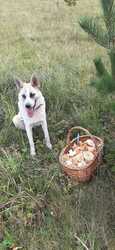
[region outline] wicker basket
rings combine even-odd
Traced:
[[[102,139],[98,137],[91,134],[90,133],[88,130],[81,127],[74,127],[70,129],[67,136],[67,145],[61,152],[59,156],[59,161],[62,166],[63,171],[69,176],[75,179],[76,181],[81,182],[89,181],[94,174],[95,169],[100,165],[102,159],[103,147],[104,144]],[[86,168],[78,169],[80,170],[73,168],[69,168],[69,167],[65,165],[65,162],[63,158],[63,155],[69,151],[69,150],[76,140],[76,138],[75,137],[72,141],[71,139],[71,135],[73,131],[75,131],[76,130],[80,132],[80,131],[84,131],[85,133],[85,135],[80,136],[80,141],[84,142],[85,141],[88,139],[92,139],[95,144],[96,148],[96,153],[94,158],[89,164],[88,163]]]

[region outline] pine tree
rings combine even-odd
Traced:
[[[80,26],[90,35],[91,35],[94,40],[100,45],[107,49],[110,60],[111,66],[111,72],[108,72],[108,71],[105,67],[104,63],[103,63],[101,58],[96,58],[95,57],[94,62],[98,76],[99,77],[91,82],[99,91],[106,92],[111,92],[115,90],[115,5],[114,0],[100,0],[103,12],[103,22],[101,18],[102,17],[82,17],[79,22]]]

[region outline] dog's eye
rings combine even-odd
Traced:
[[[26,95],[24,94],[22,95],[23,99],[26,99]]]
[[[30,98],[33,98],[35,95],[35,93],[30,93]]]

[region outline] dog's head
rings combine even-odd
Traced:
[[[23,106],[27,113],[29,117],[32,117],[39,103],[39,100],[41,96],[41,91],[39,90],[40,86],[40,82],[37,77],[36,75],[32,75],[30,82],[26,83],[21,81],[22,80],[16,79],[16,83],[17,87],[19,90],[19,100]]]

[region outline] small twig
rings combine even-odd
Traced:
[[[35,198],[30,194],[26,191],[23,192],[29,197],[27,198],[29,198],[34,201],[37,205],[39,208],[39,203],[37,199]],[[41,196],[39,197],[43,199],[43,197]]]
[[[89,249],[83,241],[75,234],[74,236],[76,240],[77,239],[86,250],[90,250]]]
[[[21,247],[15,247],[15,246],[10,249],[14,250],[18,250],[23,248]]]
[[[56,175],[56,172],[51,178],[47,185],[45,187],[43,192],[44,196],[45,197],[48,191],[52,184],[52,182]]]
[[[14,197],[9,200],[5,203],[0,204],[0,211],[4,210],[5,208],[9,208],[10,206],[15,204],[16,200],[21,197],[24,192],[21,192],[21,193]]]
[[[4,209],[0,211],[0,215],[3,214],[3,213],[9,211],[12,207],[13,209],[18,207],[18,209],[20,205],[21,207],[21,203],[17,205],[13,205],[13,203],[11,207],[10,206],[5,208]]]
[[[111,13],[114,3],[114,0],[112,0],[111,5],[109,11]]]

